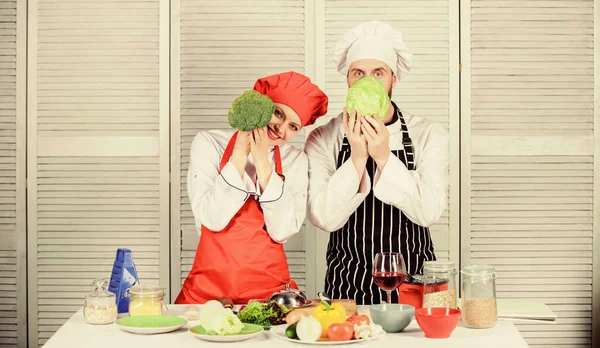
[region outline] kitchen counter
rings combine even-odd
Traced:
[[[48,348],[99,348],[123,346],[128,347],[160,348],[165,347],[216,347],[231,346],[247,348],[254,347],[290,347],[300,348],[310,346],[305,344],[289,342],[274,337],[272,333],[266,331],[256,337],[242,342],[228,343],[215,343],[202,340],[187,331],[190,327],[197,326],[199,322],[190,322],[178,331],[156,335],[136,335],[123,331],[115,324],[97,326],[85,324],[82,309],[68,320],[43,347]],[[356,347],[381,347],[382,343],[388,346],[403,347],[436,348],[528,348],[527,344],[511,321],[499,321],[495,328],[482,330],[468,329],[459,324],[449,339],[426,339],[414,319],[411,324],[402,333],[386,334],[380,338],[369,342],[357,343]],[[169,310],[165,315],[181,315],[187,306],[169,305]],[[358,306],[358,313],[368,313],[368,306]]]

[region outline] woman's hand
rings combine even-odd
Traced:
[[[272,168],[268,158],[268,136],[266,127],[253,130],[250,142],[250,148],[256,171],[258,178],[258,182],[260,186],[261,192],[264,192],[272,173]]]

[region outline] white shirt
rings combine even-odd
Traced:
[[[258,182],[254,183],[252,179],[256,177],[256,172],[251,155],[249,155],[243,179],[239,174],[233,163],[228,162],[219,175],[220,160],[234,131],[216,131],[201,132],[196,135],[191,145],[190,160],[187,181],[187,191],[198,231],[202,225],[213,231],[220,231],[228,225],[231,219],[245,203],[246,199],[258,199],[263,212],[268,233],[275,242],[283,243],[299,231],[304,221],[306,212],[308,177],[307,178],[308,162],[306,154],[289,144],[280,145],[280,150],[285,183],[275,172],[274,147],[269,147],[269,156],[273,171],[264,191],[260,192]]]
[[[390,152],[390,156],[382,172],[377,169],[374,179],[374,194],[380,201],[398,208],[413,222],[424,227],[428,227],[437,221],[446,209],[447,199],[449,152],[449,138],[447,132],[440,124],[402,112],[413,146],[415,158],[415,170],[410,172],[401,161]],[[309,159],[309,184],[307,218],[310,222],[324,231],[332,232],[342,227],[367,196],[371,188],[371,179],[366,171],[360,183],[352,160],[347,160],[340,168],[336,169],[338,155],[345,135],[341,114],[328,123],[313,130],[307,139],[305,150]],[[387,127],[389,132],[390,150],[403,150],[401,124],[399,119]]]

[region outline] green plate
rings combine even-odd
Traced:
[[[130,316],[118,319],[116,323],[120,328],[126,331],[139,334],[153,334],[164,333],[174,331],[184,326],[187,322],[185,319],[174,316]]]
[[[240,332],[236,334],[223,336],[213,335],[208,334],[204,328],[200,325],[190,328],[189,331],[197,337],[208,341],[219,342],[232,342],[241,341],[249,339],[258,335],[264,331],[263,327],[258,325],[243,323],[244,327]]]

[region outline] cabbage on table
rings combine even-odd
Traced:
[[[224,308],[220,302],[212,300],[214,301],[209,301],[203,305],[200,317],[200,323],[209,335],[217,335],[221,336],[228,335],[233,335],[239,333],[244,327],[243,323],[238,318],[232,311],[230,308]]]

